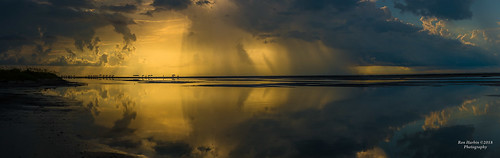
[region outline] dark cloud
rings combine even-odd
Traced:
[[[94,38],[83,40],[75,40],[75,46],[78,50],[83,51],[85,47],[86,48],[90,50],[95,50],[97,53],[98,49],[98,43],[101,41],[99,37],[96,37]]]
[[[296,9],[314,11],[319,11],[325,9],[333,9],[337,11],[341,11],[349,9],[355,7],[358,2],[358,0],[318,0],[314,1],[306,0],[294,0],[292,4],[293,8]]]
[[[135,23],[132,19],[121,14],[116,13],[114,14],[107,14],[106,17],[109,21],[114,27],[114,30],[118,33],[122,34],[123,35],[123,39],[126,43],[123,49],[126,50],[130,51],[132,49],[130,43],[136,41],[136,37],[135,34],[131,33],[130,28],[129,30],[128,25],[132,24],[136,24]]]
[[[131,13],[135,13],[137,10],[138,9],[136,5],[128,4],[120,6],[103,6],[101,7],[102,9],[111,11],[116,12]]]
[[[32,56],[36,56],[36,59],[23,54],[15,59],[8,59],[2,58],[1,64],[6,64],[8,60],[16,60],[18,64],[47,64],[47,55],[51,50],[53,46],[61,37],[73,39],[75,47],[82,52],[85,48],[99,54],[99,47],[100,39],[94,36],[96,29],[110,25],[114,27],[116,32],[122,34],[127,48],[131,48],[130,44],[137,39],[127,26],[134,23],[132,19],[119,13],[100,12],[99,7],[95,6],[93,1],[77,0],[72,0],[68,1],[64,0],[39,1],[19,0],[7,0],[0,3],[0,13],[1,17],[0,22],[5,25],[0,25],[0,54],[6,53],[10,50],[15,50],[11,53],[19,54],[21,46],[33,46],[35,49]],[[60,65],[65,62],[59,62]],[[58,60],[63,60],[63,57]]]
[[[338,48],[348,51],[356,63],[363,65],[383,65],[418,66],[451,67],[467,67],[496,65],[497,59],[493,58],[491,54],[480,48],[464,44],[457,40],[448,39],[435,35],[430,35],[426,32],[421,31],[413,26],[407,25],[396,21],[390,22],[385,22],[380,21],[373,23],[355,22],[346,28],[337,28],[337,30],[327,32],[323,38],[326,44],[334,48]],[[370,27],[365,27],[369,25],[373,25]]]
[[[240,27],[246,29],[252,33],[271,32],[281,28],[286,27],[288,23],[293,20],[289,12],[285,6],[288,5],[286,1],[277,0],[279,1],[253,1],[239,0],[235,0],[235,4],[239,7],[237,12],[233,16],[236,23]]]
[[[239,26],[248,30],[253,33],[262,32],[271,32],[280,29],[284,29],[288,30],[297,25],[296,23],[300,23],[305,24],[311,22],[312,25],[314,21],[303,21],[303,18],[310,17],[314,19],[318,19],[314,16],[319,16],[326,10],[329,18],[333,14],[353,9],[356,5],[358,1],[356,0],[322,0],[318,1],[296,0],[276,0],[272,1],[258,0],[251,1],[243,0],[235,0],[234,2],[239,8],[238,12],[236,12],[234,16],[236,21]]]
[[[432,16],[443,19],[460,20],[464,19],[468,19],[472,17],[472,13],[470,9],[471,5],[474,0],[434,0],[430,1],[426,0],[404,0],[404,3],[396,1],[394,7],[400,9],[404,12],[408,11],[413,13],[417,15],[426,16]]]
[[[28,44],[33,44],[34,42],[26,37],[20,35],[16,35],[10,34],[11,35],[6,35],[0,36],[0,54],[6,52],[6,51],[11,49],[18,48],[23,45]]]
[[[67,7],[88,8],[92,8],[95,7],[92,0],[47,0],[48,4],[54,5],[54,6]],[[38,2],[42,2],[44,1],[40,1]]]
[[[102,55],[101,55],[100,59],[101,65],[108,63],[108,55],[104,54]]]
[[[478,47],[464,44],[457,40],[430,34],[416,26],[404,23],[395,19],[387,8],[377,8],[373,2],[343,1],[318,1],[308,3],[304,1],[295,0],[289,1],[282,0],[270,1],[256,1],[234,0],[239,9],[229,17],[234,24],[258,37],[275,41],[290,49],[288,53],[292,64],[302,63],[309,52],[301,51],[294,51],[296,45],[288,39],[297,39],[309,42],[320,41],[330,48],[342,51],[343,60],[349,60],[351,65],[376,65],[399,66],[413,66],[451,68],[497,65],[498,59],[491,53]],[[450,9],[440,4],[445,1],[438,1],[433,3],[425,1],[429,4],[438,5],[441,10],[436,13],[428,11],[429,13],[439,17],[455,19],[461,19],[470,17],[468,7],[471,1],[461,1],[457,4],[449,2],[448,7],[453,7]],[[341,62],[331,57],[330,63]],[[410,7],[417,1],[413,1],[406,6]],[[448,15],[447,12],[454,12],[453,15]],[[304,66],[296,66],[299,68]]]
[[[273,63],[268,56],[262,57],[271,70],[289,69],[295,74],[304,72],[311,73],[335,73],[348,71],[346,67],[362,65],[414,66],[448,68],[456,68],[497,65],[499,59],[487,51],[475,46],[465,45],[458,40],[428,34],[422,28],[404,23],[395,19],[387,8],[377,8],[373,2],[354,0],[320,0],[316,1],[300,0],[234,0],[230,1],[238,8],[213,12],[209,15],[195,15],[207,13],[198,9],[207,7],[190,7],[191,5],[200,6],[206,5],[217,6],[214,0],[153,0],[149,7],[154,9],[142,14],[151,15],[158,11],[182,11],[189,8],[189,12],[184,12],[192,22],[191,31],[198,35],[204,32],[206,36],[194,36],[186,39],[204,37],[194,44],[201,47],[202,43],[213,48],[220,40],[207,41],[216,36],[234,36],[229,40],[236,41],[246,38],[240,31],[251,34],[265,42],[279,45],[285,51],[290,68],[272,68],[283,64]],[[6,25],[0,26],[0,64],[43,64],[56,65],[76,63],[84,65],[90,64],[99,65],[99,61],[109,61],[116,64],[114,54],[106,54],[108,60],[104,60],[100,45],[101,40],[95,34],[96,30],[108,26],[113,26],[114,31],[122,35],[124,44],[120,46],[121,51],[130,52],[135,49],[132,43],[138,39],[128,26],[135,24],[129,13],[136,13],[143,4],[141,0],[116,5],[108,4],[104,5],[94,0],[49,0],[43,1],[21,0],[5,0],[0,3],[1,23]],[[461,0],[457,1],[445,0],[430,1],[416,0],[396,1],[396,8],[424,16],[433,16],[444,19],[459,20],[473,17],[469,7],[474,0]],[[76,51],[71,55],[54,59],[54,64],[43,59],[51,54],[54,44],[62,38],[73,38]],[[247,51],[241,48],[244,42],[235,42],[230,45],[231,50],[226,59],[235,57],[246,63],[245,70],[255,72],[255,64]],[[96,53],[95,59],[87,61],[73,59],[78,52],[88,52]],[[209,56],[220,58],[207,60],[222,63],[220,55],[205,53]],[[33,50],[27,54],[20,54],[21,48]],[[214,50],[214,52],[227,52],[220,50]],[[329,50],[320,47],[326,46]]]
[[[192,5],[192,1],[190,0],[154,0],[154,1],[151,5],[155,7],[155,10],[161,11],[164,10],[181,10],[185,9],[189,6]]]
[[[161,155],[165,155],[171,157],[186,157],[190,156],[191,153],[194,148],[188,144],[183,142],[164,142],[158,141],[160,142],[156,142],[157,144],[154,148],[157,154]]]
[[[318,33],[314,32],[309,32],[295,31],[296,30],[288,32],[283,36],[287,38],[292,38],[301,39],[307,41],[314,41],[321,40],[320,35]],[[264,36],[263,38],[265,38]]]
[[[76,54],[73,50],[66,48],[68,49],[65,49],[68,54],[73,57],[77,55]]]
[[[96,64],[85,61],[79,61],[73,62],[72,59],[66,56],[60,56],[48,64],[46,65],[55,66],[64,66],[71,65],[88,66],[97,66]],[[6,64],[11,65],[24,64],[25,62],[20,61],[12,63],[6,63],[5,60],[2,63]],[[22,59],[24,59],[23,57]]]
[[[200,6],[212,4],[214,4],[216,3],[208,0],[199,0],[195,2],[195,4]]]

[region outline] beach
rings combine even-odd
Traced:
[[[56,87],[79,86],[80,84],[57,80],[57,81],[29,82],[20,82],[2,83],[0,86],[0,98],[1,102],[0,111],[0,129],[1,151],[2,157],[45,157],[49,158],[62,157],[136,157],[122,153],[110,151],[103,147],[86,140],[80,139],[81,135],[76,134],[78,130],[85,130],[78,127],[75,123],[86,113],[85,110],[78,101],[62,98],[64,97],[46,95],[42,94],[42,90],[51,89]]]

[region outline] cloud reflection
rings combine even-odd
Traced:
[[[423,148],[416,148],[421,140],[432,139],[450,131],[457,131],[456,136],[465,139],[475,135],[472,131],[481,131],[481,127],[465,126],[456,120],[464,116],[484,116],[497,104],[492,100],[485,100],[483,95],[497,92],[489,88],[473,86],[421,87],[297,87],[293,88],[275,87],[258,88],[246,87],[197,87],[169,84],[134,84],[127,82],[121,84],[89,84],[89,86],[57,88],[59,94],[79,100],[88,108],[97,109],[98,114],[89,110],[90,121],[81,121],[87,124],[82,137],[89,140],[95,140],[104,145],[130,153],[152,157],[342,157],[390,156],[397,155],[411,158],[414,153],[431,155],[436,153],[420,153],[428,148],[444,149],[447,144],[423,144]],[[418,120],[423,122],[419,129],[403,137],[396,134]],[[400,142],[408,145],[401,149],[395,149],[384,146],[384,142]]]

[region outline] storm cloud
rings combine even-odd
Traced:
[[[155,7],[155,9],[160,11],[163,10],[181,10],[185,9],[192,4],[192,1],[190,0],[154,0],[154,1],[151,5]]]
[[[137,39],[127,26],[134,23],[132,19],[119,13],[120,8],[106,8],[109,10],[116,10],[111,12],[100,11],[99,7],[95,5],[93,1],[84,1],[74,0],[70,1],[62,0],[38,1],[18,0],[9,0],[0,2],[0,13],[2,25],[0,27],[0,53],[3,57],[2,64],[6,64],[6,61],[15,61],[7,64],[47,64],[47,56],[50,52],[54,44],[62,39],[68,38],[74,40],[74,44],[75,48],[81,51],[87,49],[92,52],[98,53],[100,40],[95,34],[97,29],[107,26],[113,26],[116,32],[122,35],[125,43],[124,48],[128,49],[131,43]],[[32,46],[36,47],[36,51],[32,51],[31,57],[27,55],[19,56],[20,50],[24,46]]]
[[[112,6],[106,6],[100,7],[103,9],[112,11],[116,12],[133,13],[137,11],[138,7],[135,5],[129,4],[125,4],[127,5],[119,6],[120,5]]]
[[[292,38],[307,41],[322,41],[327,47],[343,50],[348,59],[357,65],[422,66],[454,67],[495,65],[497,60],[491,58],[491,54],[480,48],[466,45],[456,40],[428,34],[419,27],[405,23],[394,18],[387,8],[377,8],[373,2],[343,1],[311,2],[306,5],[301,1],[250,1],[236,0],[235,3],[238,7],[238,11],[234,13],[232,20],[236,25],[259,37],[266,38],[274,38],[274,40],[282,40]],[[470,17],[472,14],[465,14],[458,17],[448,16],[444,13],[438,12],[436,16],[456,19]],[[466,12],[465,6],[471,4],[463,1],[464,5],[455,10]],[[438,10],[441,8],[428,8],[428,14],[434,13],[434,9]],[[449,5],[460,5],[450,2]],[[291,55],[292,57],[300,52]]]
[[[446,37],[430,33],[421,26],[408,23],[394,17],[388,7],[377,7],[374,2],[353,0],[343,1],[336,0],[328,1],[280,0],[269,1],[260,0],[230,0],[211,3],[212,7],[206,7],[188,4],[172,9],[173,4],[168,5],[170,9],[188,16],[192,23],[183,40],[184,49],[182,54],[191,61],[188,65],[202,65],[199,72],[209,72],[213,74],[220,74],[219,70],[231,74],[238,74],[242,72],[257,73],[263,66],[274,74],[280,73],[289,74],[338,74],[353,73],[350,68],[358,66],[399,66],[426,69],[456,69],[486,67],[497,66],[498,60],[493,51],[474,45],[466,44],[459,39]],[[418,10],[417,15],[432,16],[444,19],[465,19],[471,17],[470,10],[471,1],[462,1],[455,3],[448,2],[448,9],[441,9],[446,1],[440,1],[435,3],[426,3],[425,8],[413,6],[413,2],[403,3],[398,3],[397,7],[405,11]],[[260,47],[271,48],[271,53],[252,51],[252,45],[256,45],[255,40],[265,45]],[[252,65],[247,65],[248,61],[252,61]]]
[[[28,0],[7,0],[0,3],[1,22],[6,25],[0,26],[0,64],[59,65],[71,65],[102,66],[124,64],[129,52],[135,52],[134,42],[141,38],[134,33],[131,24],[140,27],[147,23],[136,23],[134,19],[149,23],[158,22],[170,17],[186,18],[186,31],[181,39],[182,47],[179,63],[176,67],[189,67],[195,74],[232,75],[256,75],[261,73],[290,75],[311,74],[340,74],[353,73],[352,67],[363,66],[395,66],[436,70],[493,67],[498,65],[499,58],[494,55],[498,47],[483,47],[464,40],[466,38],[452,38],[433,33],[418,24],[411,24],[394,17],[389,7],[380,7],[374,1],[364,0],[320,0],[316,1],[296,0],[191,0],[114,1],[110,0],[104,1],[85,0],[81,1],[43,0],[34,1]],[[460,20],[471,19],[473,15],[471,8],[473,0],[452,1],[448,0],[426,1],[401,0],[394,2],[394,8],[403,12],[410,12],[416,15],[443,20]],[[122,43],[104,41],[97,34],[97,30],[108,27],[121,36]],[[58,47],[68,40],[72,40],[73,46]],[[495,42],[494,36],[487,34],[489,42]],[[64,53],[66,49],[71,49],[73,54]],[[106,51],[102,45],[107,45]]]
[[[431,1],[421,0],[404,0],[404,4],[398,1],[395,2],[395,8],[399,8],[404,12],[411,12],[418,15],[425,16],[432,16],[443,19],[457,20],[468,19],[472,17],[471,5],[474,0],[435,0]]]

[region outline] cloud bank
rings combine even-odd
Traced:
[[[74,41],[74,46],[76,50],[96,53],[99,54],[99,48],[100,38],[94,35],[97,29],[107,26],[112,26],[115,32],[123,36],[124,43],[123,50],[129,50],[132,48],[131,43],[136,41],[136,36],[129,30],[128,25],[135,24],[131,18],[119,12],[129,12],[134,8],[132,5],[116,6],[98,7],[94,1],[86,0],[69,0],[71,1],[59,0],[36,1],[28,0],[8,0],[0,2],[0,13],[2,25],[0,27],[0,54],[2,57],[2,64],[56,64],[61,58],[55,61],[49,61],[50,56],[53,46],[66,39],[70,39]],[[24,47],[36,47],[31,51],[23,52]]]
[[[232,36],[230,41],[245,39],[248,34],[271,47],[281,47],[275,52],[280,52],[281,60],[266,60],[267,67],[280,70],[288,69],[290,74],[333,74],[349,72],[349,67],[358,66],[395,66],[414,67],[430,69],[458,69],[497,66],[498,59],[491,50],[486,50],[480,47],[468,44],[456,38],[450,38],[433,33],[428,29],[401,21],[393,16],[387,7],[376,7],[375,3],[368,1],[314,1],[290,0],[260,1],[234,0],[232,1],[215,1],[214,8],[190,7],[180,12],[187,14],[193,22],[188,39],[208,43],[212,46],[222,47],[229,44],[247,46],[251,42],[233,43],[219,39],[225,39],[219,37]],[[418,15],[455,20],[471,18],[472,14],[470,10],[471,0],[455,2],[441,1],[433,3],[416,3],[412,1],[404,3],[396,2],[396,7],[406,11],[410,11]],[[218,62],[227,65],[232,65],[231,60],[246,61],[231,57],[241,53],[227,46],[226,52],[214,54],[206,53],[197,53],[193,56],[200,58],[208,58],[219,57]],[[242,63],[236,69],[248,71]],[[199,46],[200,42],[190,44],[191,47]],[[253,59],[252,52],[247,51],[248,56]],[[208,34],[205,38],[199,34]],[[198,11],[204,9],[210,12]],[[239,34],[234,30],[244,32]],[[317,49],[323,47],[328,49]]]
[[[433,16],[438,18],[456,20],[467,19],[472,17],[471,5],[474,0],[436,0],[432,1],[418,0],[404,0],[404,4],[398,1],[395,2],[395,7],[400,9],[404,12],[411,12],[418,15],[425,16]]]
[[[91,65],[99,66],[108,65],[113,61],[116,66],[124,63],[128,53],[135,50],[133,43],[139,39],[129,26],[136,25],[135,19],[162,18],[169,14],[178,14],[186,16],[190,23],[188,30],[182,39],[183,49],[180,53],[183,66],[196,70],[196,74],[235,75],[278,74],[339,74],[352,73],[352,67],[363,66],[393,66],[428,69],[433,70],[462,69],[497,66],[498,58],[494,54],[496,47],[484,48],[470,43],[465,34],[453,39],[442,35],[444,28],[436,34],[430,27],[436,22],[433,18],[445,20],[459,20],[470,19],[473,15],[471,10],[472,0],[451,1],[447,0],[429,1],[394,1],[394,7],[402,11],[425,17],[428,21],[422,27],[402,21],[394,17],[388,7],[377,7],[374,1],[358,0],[323,0],[317,1],[295,0],[212,0],[168,0],[128,1],[118,2],[110,0],[97,2],[92,0],[78,1],[45,0],[8,0],[0,3],[2,20],[5,25],[0,26],[0,64]],[[112,27],[114,31],[122,36],[122,43],[111,50],[103,51],[103,41],[96,34],[96,30],[105,27]],[[59,45],[68,39],[73,41],[74,48],[64,48],[59,50],[71,49],[74,53],[55,53],[55,45]]]

